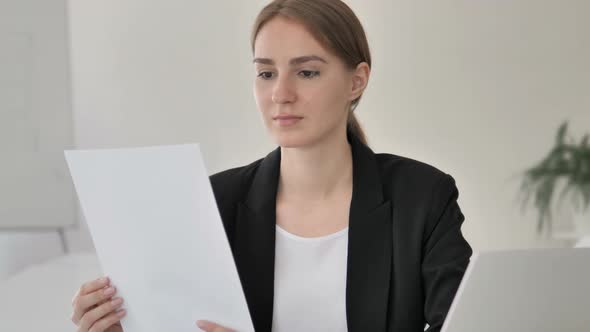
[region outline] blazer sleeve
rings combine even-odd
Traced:
[[[458,190],[452,177],[445,174],[435,187],[428,216],[424,230],[423,245],[423,257],[421,267],[424,290],[424,317],[430,327],[425,331],[438,332],[441,328],[468,264],[473,250],[462,235],[461,228],[464,218],[457,202]]]

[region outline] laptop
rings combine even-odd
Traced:
[[[473,255],[444,322],[441,332],[509,332],[513,331],[524,332],[590,332],[590,248],[544,249],[484,252]]]

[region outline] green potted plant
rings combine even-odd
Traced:
[[[554,208],[562,206],[564,198],[569,198],[570,205],[577,219],[574,223],[576,227],[575,233],[577,237],[590,236],[590,214],[586,213],[590,204],[590,153],[589,134],[584,135],[580,142],[576,143],[567,133],[568,125],[567,121],[562,123],[557,132],[555,145],[550,151],[548,155],[543,158],[541,162],[525,171],[520,190],[522,197],[523,208],[531,202],[538,213],[537,231],[541,233],[545,230],[551,235],[553,226],[552,216]],[[559,190],[559,197],[556,196]]]

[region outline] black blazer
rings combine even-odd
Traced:
[[[375,331],[415,332],[424,331],[425,323],[430,325],[429,331],[439,331],[470,259],[473,250],[464,238],[460,229],[464,218],[457,203],[458,192],[452,177],[427,164],[391,154],[377,154],[353,136],[349,135],[353,161],[353,190],[349,221],[346,293],[346,309],[348,332]],[[246,166],[231,169],[212,175],[210,179],[256,331],[271,331],[273,310],[276,206],[276,196],[279,177],[281,153],[279,147],[265,157]]]

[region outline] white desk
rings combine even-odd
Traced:
[[[98,260],[94,253],[76,253],[50,260],[43,263],[31,266],[5,280],[0,282],[0,331],[23,332],[43,331],[54,332],[75,331],[76,327],[70,320],[72,312],[71,301],[75,293],[82,283],[100,276],[100,270]]]

